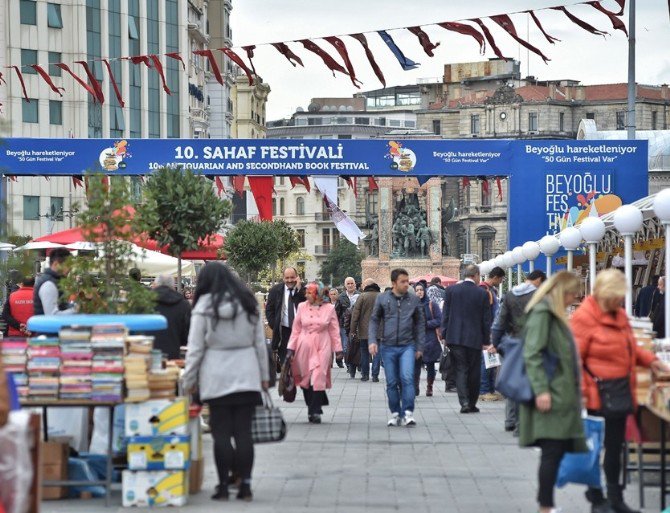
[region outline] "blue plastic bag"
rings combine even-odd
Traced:
[[[557,482],[557,487],[562,487],[569,483],[581,484],[596,488],[602,488],[601,480],[600,461],[600,454],[603,443],[604,435],[604,419],[599,417],[592,417],[588,416],[583,421],[586,440],[589,451],[584,453],[566,453],[560,464]]]
[[[9,394],[10,402],[10,411],[15,411],[20,410],[20,404],[18,392],[13,375],[11,372],[6,373],[7,379],[7,385]]]

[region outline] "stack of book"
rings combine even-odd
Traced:
[[[127,354],[124,359],[126,390],[126,402],[143,402],[149,400],[151,396],[149,385],[149,370],[151,366],[151,351],[153,347],[153,337],[139,336],[132,336],[127,338],[126,342],[127,346]]]
[[[2,342],[2,359],[4,368],[6,372],[12,373],[19,397],[22,399],[28,397],[28,379],[26,371],[27,357],[27,340],[24,338],[5,338]]]
[[[59,334],[61,359],[60,378],[60,398],[66,400],[90,400],[92,392],[92,359],[93,355],[91,343],[91,329],[86,327],[67,327],[62,329]]]
[[[124,357],[125,340],[127,333],[124,326],[97,326],[92,337],[93,353],[93,363],[92,374],[93,388],[92,397],[93,401],[110,402],[120,402],[123,398]]]
[[[179,378],[180,372],[179,368],[175,366],[169,366],[163,370],[153,370],[150,372],[148,380],[151,399],[165,399],[172,400],[176,399],[177,393],[177,383]]]
[[[28,382],[28,399],[35,401],[54,401],[58,399],[59,387],[60,351],[59,339],[54,337],[43,337],[31,338],[28,342],[28,354],[27,366]]]

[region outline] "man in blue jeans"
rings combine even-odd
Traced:
[[[425,335],[425,319],[424,308],[417,296],[409,293],[409,275],[405,269],[394,269],[391,274],[392,289],[377,296],[370,320],[368,332],[368,346],[370,354],[374,357],[380,352],[384,366],[387,385],[387,394],[391,417],[388,422],[388,426],[415,426],[416,422],[413,415],[414,409],[414,361],[422,357]],[[383,328],[380,334],[380,324],[383,320]]]
[[[498,288],[505,278],[506,274],[502,268],[498,267],[494,267],[488,274],[487,279],[480,283],[480,287],[487,291],[491,311],[491,319],[495,321],[500,307],[500,302],[498,296]],[[495,394],[495,379],[497,368],[487,369],[482,355],[481,366],[480,400],[485,401],[496,401],[502,397]]]

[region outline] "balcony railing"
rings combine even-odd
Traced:
[[[329,255],[332,249],[332,246],[328,245],[329,246],[318,245],[320,246],[315,246],[315,255]]]
[[[326,212],[327,213],[321,212],[317,212],[313,215],[315,215],[315,221],[320,222],[329,222],[331,221],[330,214]]]

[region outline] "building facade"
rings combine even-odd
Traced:
[[[56,3],[21,0],[6,0],[0,3],[0,66],[16,65],[21,67],[29,101],[24,99],[20,82],[12,69],[3,73],[8,85],[0,87],[0,137],[157,138],[204,136],[208,130],[203,108],[206,103],[203,64],[187,57],[190,47],[203,47],[206,43],[207,0],[66,0]],[[83,203],[83,190],[73,188],[70,178],[22,178],[8,184],[8,226],[12,233],[36,237],[70,227],[73,202]],[[166,95],[157,72],[143,64],[134,64],[119,57],[154,54],[161,55],[173,52],[181,53],[188,66],[188,78],[179,61],[162,56],[166,83],[172,94]],[[65,72],[52,63],[65,62],[77,75],[85,77],[83,67],[76,61],[87,61],[93,74],[101,85],[106,102],[99,104]],[[56,85],[66,90],[62,98],[53,92],[29,64],[41,64]],[[121,107],[102,61],[100,57],[107,57],[125,105]],[[189,91],[191,82],[199,92],[196,97]]]
[[[214,52],[224,83],[220,84],[210,72],[208,79],[208,104],[210,108],[210,137],[215,138],[226,139],[231,137],[234,114],[234,106],[232,96],[237,72],[232,62],[221,52]],[[233,37],[230,20],[233,7],[231,0],[209,0],[209,25],[210,47],[214,49],[233,47]]]

